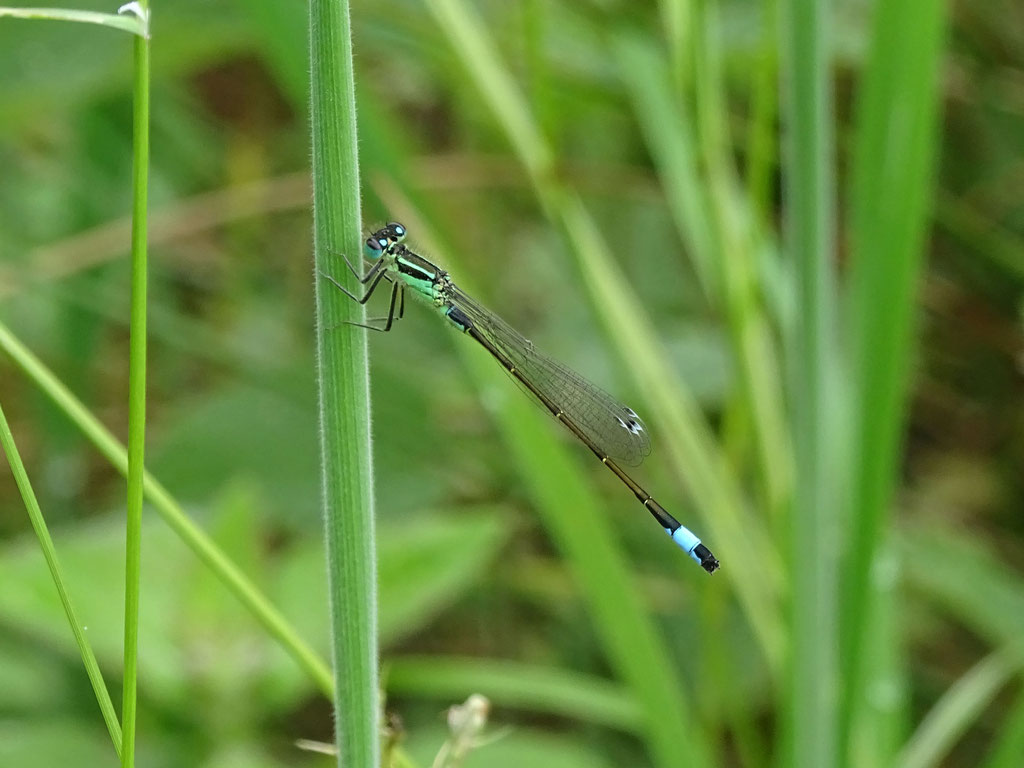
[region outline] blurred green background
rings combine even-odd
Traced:
[[[619,396],[647,419],[655,450],[635,476],[720,556],[724,570],[710,579],[676,550],[617,481],[549,419],[524,424],[514,383],[474,373],[487,363],[424,307],[411,305],[395,331],[370,338],[379,538],[381,644],[388,711],[401,716],[408,753],[427,766],[444,739],[444,709],[476,691],[491,697],[499,739],[473,753],[467,766],[683,766],[692,740],[716,766],[785,766],[793,701],[784,669],[803,652],[784,605],[800,563],[787,522],[793,464],[784,405],[796,395],[783,371],[795,310],[790,264],[781,245],[777,11],[774,2],[633,3],[626,0],[483,2],[473,5],[554,155],[555,178],[539,195],[516,149],[466,72],[452,25],[415,0],[353,1],[364,222],[405,221],[417,243],[542,349]],[[954,2],[938,77],[939,155],[926,191],[933,207],[911,311],[915,335],[906,408],[877,416],[870,400],[838,412],[869,414],[902,440],[894,492],[865,572],[876,599],[863,617],[881,628],[854,647],[868,680],[842,717],[843,762],[854,765],[1024,766],[1024,697],[1019,684],[1024,617],[1024,303],[1024,5]],[[293,1],[203,2],[155,3],[153,44],[148,467],[322,654],[327,640],[314,377],[306,6]],[[122,440],[126,434],[131,118],[129,36],[96,26],[0,20],[0,318]],[[331,762],[295,748],[295,739],[331,740],[331,708],[310,680],[155,515],[148,515],[144,542],[140,688],[140,763],[149,766],[306,766]],[[115,758],[12,478],[0,472],[0,766],[111,765]],[[1,355],[0,396],[109,684],[120,682],[124,481],[44,395]],[[837,3],[832,36],[839,284],[847,280],[858,95],[873,42],[870,3]],[[553,224],[551,189],[575,190],[612,254],[612,268],[573,258],[572,234]],[[594,274],[618,281],[651,346],[629,356]],[[589,516],[615,530],[614,568],[569,550],[566,531]],[[657,701],[643,680],[663,680],[673,717],[686,718],[675,761],[645,723]],[[704,442],[693,445],[656,380],[666,369],[679,403],[699,403]],[[859,461],[849,425],[835,430],[834,472],[857,481]],[[841,584],[858,546],[836,525]],[[840,588],[827,638],[850,635]],[[720,504],[751,541],[721,540]],[[744,270],[752,290],[721,298],[731,271]],[[715,468],[702,484],[688,476],[688,455],[706,459]],[[843,381],[853,363],[838,342],[833,375]],[[638,612],[655,632],[616,627]],[[846,490],[841,479],[833,487],[838,519]],[[630,602],[620,615],[601,596]],[[737,328],[755,329],[752,353]],[[556,510],[584,498],[587,509]]]

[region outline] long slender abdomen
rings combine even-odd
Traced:
[[[712,574],[719,566],[719,562],[701,540],[687,528],[683,526],[657,502],[635,481],[611,459],[553,402],[533,385],[499,349],[474,326],[471,320],[458,307],[448,306],[443,313],[459,328],[470,335],[479,343],[518,381],[547,409],[560,421],[610,469],[635,495],[677,545],[681,548],[707,572]]]

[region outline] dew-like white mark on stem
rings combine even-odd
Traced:
[[[120,15],[134,15],[139,19],[142,25],[144,37],[149,38],[149,11],[143,8],[137,0],[126,3],[119,7],[117,13]]]

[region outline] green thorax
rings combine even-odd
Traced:
[[[443,290],[447,282],[447,272],[428,260],[414,253],[401,245],[391,247],[389,258],[393,261],[388,266],[389,271],[399,276],[410,289],[416,294],[435,304],[443,302]]]

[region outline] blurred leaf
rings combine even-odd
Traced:
[[[1002,227],[968,202],[945,195],[937,200],[936,226],[951,233],[965,248],[991,261],[1009,279],[1024,285],[1024,238]]]
[[[265,684],[268,673],[274,683],[261,700],[284,707],[309,690],[310,682],[283,652],[273,648],[245,611],[196,560],[167,527],[154,522],[144,525],[143,609],[140,618],[142,691],[163,701],[184,704],[194,686],[201,680],[208,702],[223,696],[243,696],[246,689]],[[409,633],[437,614],[478,581],[511,531],[504,515],[484,508],[457,516],[429,516],[400,525],[383,526],[380,532],[380,596],[382,636],[386,642]],[[101,663],[116,669],[120,664],[123,569],[123,534],[111,520],[55,532],[56,544],[83,621]],[[19,584],[18,590],[0,590],[0,615],[70,655],[73,648],[53,585],[33,538],[7,545],[0,560],[0,583]],[[270,580],[278,602],[306,637],[326,645],[325,573],[321,546],[309,544],[287,550],[272,561],[260,563],[259,571],[279,574]],[[218,538],[235,554],[262,537],[246,492],[229,496],[220,518],[227,527]]]
[[[379,535],[380,571],[378,585],[381,609],[380,631],[383,642],[391,642],[404,635],[454,601],[460,594],[475,585],[486,572],[511,533],[510,521],[497,510],[484,507],[468,510],[458,516],[436,516],[381,528]]]
[[[1023,656],[1019,647],[992,652],[957,680],[927,714],[899,757],[900,768],[930,768],[940,763],[950,748],[963,733],[980,715],[1011,676],[1020,669]]]
[[[640,127],[643,132],[668,201],[671,214],[706,294],[715,302],[722,300],[722,273],[714,260],[724,258],[715,236],[712,219],[713,211],[706,179],[699,172],[699,156],[693,133],[693,115],[684,112],[670,82],[670,73],[655,48],[640,37],[622,35],[616,41],[615,50]]]
[[[234,480],[244,480],[258,487],[267,510],[280,514],[282,521],[308,530],[318,518],[316,430],[314,411],[297,405],[294,400],[244,384],[236,384],[180,403],[178,414],[151,418],[153,447],[148,451],[150,469],[167,487],[174,488],[178,499],[206,498]]]
[[[195,655],[195,643],[217,645],[216,630],[207,641],[203,636],[216,628],[195,625],[190,588],[201,566],[167,527],[153,521],[143,526],[144,569],[142,575],[142,589],[145,599],[140,618],[140,641],[146,652],[139,661],[143,692],[167,702],[185,696],[190,684],[189,674],[203,675],[201,662]],[[121,660],[124,568],[123,533],[113,521],[103,520],[69,529],[52,532],[80,617],[101,663],[108,668],[119,669]],[[0,614],[69,654],[72,646],[57,596],[34,539],[9,543],[0,562],[0,582],[19,584],[19,589],[0,592]],[[234,603],[223,588],[218,591],[222,607],[230,611]],[[225,652],[224,660],[233,658]]]
[[[28,719],[2,719],[0,723],[0,765],[30,768],[48,768],[52,766],[75,766],[79,768],[106,768],[117,763],[117,757],[99,720],[92,729],[76,721],[52,718]]]
[[[785,376],[788,387],[788,427],[794,458],[793,495],[783,522],[790,577],[788,655],[784,696],[780,703],[782,762],[800,768],[816,768],[844,763],[845,751],[841,739],[844,714],[834,706],[842,683],[837,648],[841,641],[838,552],[842,539],[836,505],[845,490],[843,446],[841,380],[835,372],[842,369],[838,331],[835,222],[836,218],[833,73],[830,53],[831,7],[812,0],[783,0],[779,4],[779,62],[781,97],[782,246],[793,283],[794,323],[786,340]]]
[[[265,59],[279,86],[289,98],[296,110],[306,110],[309,89],[308,34],[308,20],[303,14],[297,13],[294,4],[285,0],[252,0],[240,4],[240,11],[250,19],[260,43],[257,49],[261,57]]]
[[[557,668],[535,666],[497,659],[463,658],[443,656],[400,656],[386,661],[386,687],[392,695],[427,697],[458,702],[477,692],[484,694],[497,707],[517,707],[532,713],[548,713],[584,722],[600,724],[637,734],[642,734],[642,711],[628,690],[613,682]]]
[[[0,638],[0,712],[37,712],[43,716],[65,710],[76,702],[76,698],[87,702],[86,676],[83,670],[73,666],[76,662],[68,645],[69,656],[67,665],[56,664],[51,654],[42,653],[37,639],[29,637],[10,637],[8,629]],[[94,702],[91,711],[96,712]]]
[[[591,740],[567,735],[553,736],[534,730],[516,728],[490,742],[485,743],[471,753],[459,768],[522,768],[526,766],[536,766],[546,768],[610,768],[615,764],[600,747],[593,744]],[[430,766],[447,737],[447,733],[438,729],[423,728],[416,731],[407,741],[407,752],[422,766]],[[490,721],[492,725],[484,732],[484,740],[491,734],[501,733],[501,722],[492,710]]]
[[[426,514],[400,522],[381,521],[378,527],[378,584],[379,622],[382,646],[396,641],[420,628],[474,586],[488,569],[512,531],[509,518],[495,508],[477,507],[458,514]],[[276,600],[305,637],[312,638],[322,647],[327,637],[326,615],[313,596],[324,596],[326,587],[323,554],[321,544],[305,543],[288,553],[274,585]]]
[[[131,81],[131,42],[129,38],[87,26],[60,24],[34,24],[29,35],[27,25],[6,22],[0,25],[0,70],[7,75],[0,80],[0,101],[5,107],[0,116],[0,125],[27,121],[41,114],[48,114],[56,104],[63,109],[115,91],[124,92]],[[209,64],[235,54],[249,44],[251,33],[246,17],[229,4],[204,2],[200,0],[181,0],[177,3],[155,9],[152,27],[158,30],[160,44],[153,51],[153,73],[156,80],[190,71],[202,63]]]
[[[1010,570],[975,539],[964,535],[962,531],[933,521],[925,525],[906,526],[898,538],[899,550],[904,562],[908,581],[916,588],[943,605],[959,620],[983,636],[996,646],[1017,646],[1024,650],[1024,577]]]

